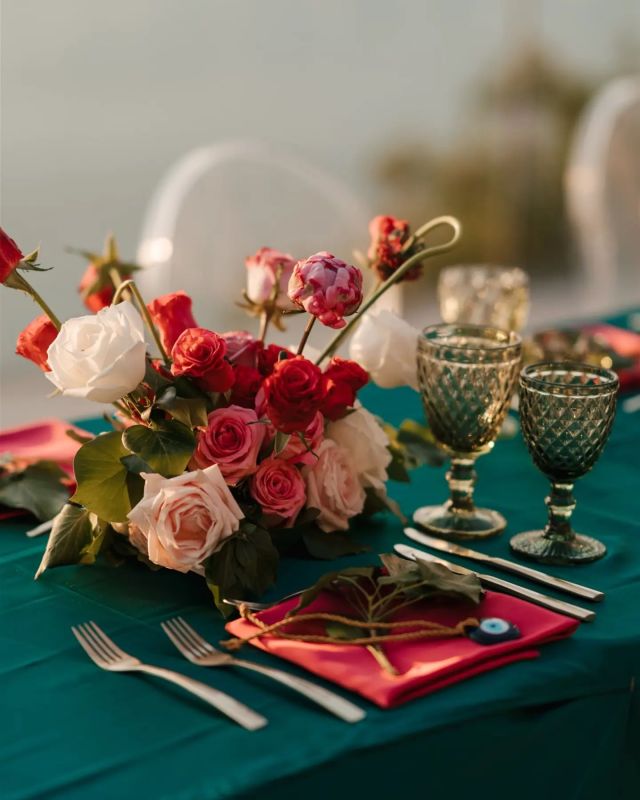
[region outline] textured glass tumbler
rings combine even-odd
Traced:
[[[440,274],[438,284],[438,293],[441,315],[444,322],[452,324],[468,323],[493,326],[501,329],[521,331],[526,323],[529,311],[529,283],[527,273],[518,267],[509,267],[477,264],[453,266],[443,269]]]
[[[414,515],[414,521],[433,534],[446,538],[463,539],[485,538],[501,532],[507,524],[504,517],[494,510],[476,508],[473,501],[473,493],[476,476],[474,466],[476,458],[491,449],[507,412],[521,366],[521,340],[518,334],[494,328],[474,325],[445,325],[427,327],[419,337],[417,354],[418,380],[426,416],[435,438],[439,444],[451,457],[451,466],[447,474],[451,495],[446,505],[419,508]]]
[[[522,556],[539,562],[553,564],[575,564],[593,561],[603,556],[607,550],[599,540],[573,532],[570,518],[576,504],[573,495],[573,482],[590,470],[598,459],[608,438],[614,418],[619,381],[615,372],[585,364],[574,363],[542,362],[523,368],[520,378],[520,405],[521,425],[525,441],[535,464],[551,480],[551,492],[545,501],[548,508],[548,522],[544,530],[521,533],[513,537],[510,543],[512,550]]]

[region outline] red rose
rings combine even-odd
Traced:
[[[289,356],[293,356],[293,353],[288,349],[275,344],[269,344],[268,346],[262,349],[258,356],[258,368],[263,375],[267,376],[271,374],[275,365],[280,358],[280,354],[283,352]]]
[[[103,286],[89,293],[90,288],[100,279],[101,271],[91,262],[87,267],[78,286],[78,291],[82,298],[84,305],[91,311],[95,313],[111,304],[115,291],[114,287],[110,279],[106,279]],[[130,275],[124,275],[123,280],[129,279]]]
[[[0,227],[0,283],[4,284],[9,277],[23,258],[23,254],[13,239],[11,239]]]
[[[322,372],[316,365],[302,356],[298,356],[279,361],[275,364],[272,374],[266,378],[262,388],[261,404],[269,419],[277,430],[290,434],[307,428],[320,408],[325,394],[325,389]]]
[[[381,280],[387,280],[412,253],[404,250],[404,246],[410,236],[409,222],[390,216],[379,215],[373,218],[369,225],[371,240],[368,256],[371,268],[376,272]],[[404,276],[403,280],[414,280],[421,275],[421,265],[416,265]]]
[[[154,323],[160,334],[165,351],[169,352],[182,332],[189,328],[197,328],[197,323],[192,314],[192,300],[183,290],[158,297],[149,303],[147,307]]]
[[[187,376],[193,378],[203,390],[213,392],[225,392],[233,385],[235,376],[233,368],[226,358],[226,344],[223,338],[216,333],[203,328],[193,327],[182,332],[173,346],[171,353],[172,362],[171,371],[174,376]]]
[[[47,359],[48,348],[57,336],[57,330],[49,318],[43,314],[32,320],[18,336],[16,348],[16,353],[32,361],[44,371],[50,371]]]
[[[235,380],[232,391],[230,402],[235,405],[253,409],[255,405],[256,396],[263,382],[263,377],[257,369],[249,366],[239,365],[234,368],[235,372]]]
[[[321,406],[321,410],[325,417],[334,421],[344,416],[348,408],[353,407],[357,392],[366,385],[369,379],[368,373],[355,362],[337,357],[334,357],[329,364],[324,373],[325,389],[325,398]]]

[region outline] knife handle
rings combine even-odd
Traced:
[[[604,593],[600,591],[556,577],[552,576],[533,568],[523,565],[498,557],[493,557],[487,562],[494,565],[498,565],[505,570],[518,575],[525,577],[554,589],[566,592],[591,601],[601,601],[604,597]]]
[[[485,574],[478,574],[483,585],[503,591],[507,593],[530,601],[536,604],[577,619],[583,622],[591,622],[595,617],[595,612],[561,600],[556,599],[531,589]]]

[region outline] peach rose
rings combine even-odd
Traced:
[[[243,478],[256,472],[258,455],[265,435],[265,425],[259,422],[258,416],[254,410],[236,405],[232,405],[226,408],[216,409],[209,414],[207,428],[199,430],[192,463],[201,469],[216,463],[228,484],[236,484]]]
[[[196,470],[168,479],[156,473],[142,473],[145,483],[143,498],[128,514],[134,536],[134,545],[148,556],[149,560],[157,565],[185,573],[198,566],[220,547],[224,540],[238,530],[240,521],[244,515],[227,486],[218,466],[214,465],[202,470]]]
[[[304,468],[303,472],[307,486],[307,506],[319,510],[320,514],[316,520],[319,527],[326,532],[348,529],[350,519],[363,511],[365,500],[365,492],[360,482],[357,469],[348,452],[331,439],[325,439],[320,445],[316,453],[318,457],[314,464]]]

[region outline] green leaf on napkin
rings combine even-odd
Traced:
[[[244,599],[248,594],[258,596],[275,583],[279,558],[278,553],[267,531],[243,519],[239,531],[226,540],[220,550],[209,557],[205,564],[205,576],[217,607],[225,617],[232,613],[233,607],[222,602],[225,597],[232,599]]]
[[[65,565],[81,563],[93,563],[99,551],[109,525],[100,522],[94,514],[84,508],[68,503],[64,507],[55,519],[42,560],[35,575],[36,580],[48,568]]]
[[[30,512],[40,521],[46,521],[55,517],[67,501],[69,497],[69,490],[61,481],[68,476],[56,463],[49,461],[39,461],[19,471],[6,474],[0,478],[0,504],[13,508],[23,509]]]
[[[154,423],[151,428],[143,425],[135,425],[125,430],[122,435],[122,442],[127,449],[138,456],[156,472],[168,478],[182,474],[190,460],[195,448],[195,437],[193,431],[185,425],[175,420],[170,420]]]
[[[132,454],[125,448],[122,441],[123,435],[118,430],[98,436],[81,447],[76,454],[74,462],[74,470],[78,486],[71,500],[75,503],[83,506],[101,519],[111,522],[126,522],[128,513],[141,497],[143,490],[143,479],[138,475],[128,470],[123,460]]]
[[[407,593],[417,592],[425,599],[445,598],[467,600],[475,604],[479,603],[483,593],[482,587],[479,580],[475,574],[463,574],[455,572],[447,567],[438,563],[423,561],[411,561],[400,557],[394,554],[381,554],[380,558],[387,571],[388,575],[379,577],[377,582],[381,585],[404,585]]]

